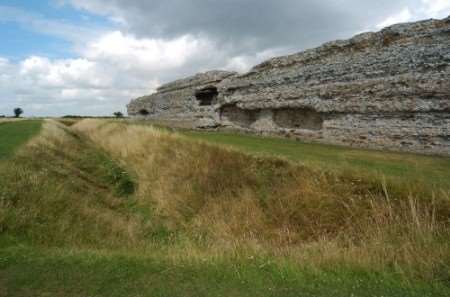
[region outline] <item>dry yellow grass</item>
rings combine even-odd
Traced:
[[[35,243],[53,246],[69,245],[76,246],[132,246],[140,244],[138,238],[142,236],[143,228],[139,217],[132,217],[125,213],[119,213],[115,210],[124,206],[127,201],[111,193],[110,184],[104,180],[106,170],[98,167],[104,165],[102,155],[94,149],[89,147],[76,135],[65,126],[54,121],[46,121],[39,136],[32,139],[26,146],[21,149],[11,161],[0,162],[0,204],[0,233],[5,230]]]
[[[431,193],[411,188],[400,188],[352,176],[333,174],[310,168],[303,167],[276,158],[257,158],[238,152],[190,140],[180,135],[164,132],[154,128],[95,120],[84,120],[74,125],[73,129],[107,152],[135,175],[139,186],[135,197],[140,207],[151,209],[154,224],[162,226],[172,232],[180,232],[193,243],[190,249],[172,250],[174,256],[178,253],[204,256],[248,250],[284,256],[302,263],[321,265],[333,263],[347,263],[381,270],[391,266],[403,273],[430,278],[449,274],[450,253],[448,219],[450,212],[450,198],[447,192]],[[207,252],[197,251],[201,245]]]
[[[0,123],[9,122],[24,120],[25,119],[19,118],[0,118]]]

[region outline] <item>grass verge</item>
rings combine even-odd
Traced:
[[[380,273],[372,273],[365,270],[353,270],[342,266],[319,271],[314,269],[300,268],[287,262],[277,263],[265,258],[223,259],[212,261],[174,261],[161,257],[105,252],[58,250],[40,250],[35,248],[15,247],[0,250],[0,296],[38,297],[43,296],[90,296],[94,297],[151,296],[268,296],[303,296],[308,297],[349,296],[372,297],[376,296],[403,297],[432,297],[447,296],[448,290],[445,286],[432,284],[420,281],[412,283],[405,282],[402,278],[392,274]]]
[[[36,135],[40,131],[42,122],[34,120],[23,120],[21,121],[0,122],[0,160],[5,159],[11,157],[18,147],[19,147],[28,141],[31,137]]]

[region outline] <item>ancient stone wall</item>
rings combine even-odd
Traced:
[[[193,119],[191,127],[217,127],[242,130],[253,132],[284,135],[310,141],[364,147],[450,155],[450,17],[443,20],[430,20],[413,23],[394,25],[376,33],[363,33],[349,40],[330,42],[318,48],[292,55],[275,58],[258,65],[243,75],[222,72],[214,79],[199,80],[210,75],[205,74],[167,85],[161,88],[156,94],[133,101],[129,107],[129,115],[135,115],[138,109],[146,105],[155,118],[163,118],[167,115],[176,120],[187,118]],[[215,97],[203,112],[197,98],[201,96],[201,90],[208,92],[208,87],[214,87]]]
[[[236,73],[224,71],[211,71],[204,73],[198,74],[192,77],[175,81],[162,86],[153,94],[132,100],[127,107],[129,115],[137,118],[151,120],[176,126],[196,128],[208,128],[217,127],[219,114],[216,111],[214,106],[218,103],[218,96],[217,85],[226,78],[237,74]]]

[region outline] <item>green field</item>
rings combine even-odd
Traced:
[[[0,297],[73,297],[218,296],[403,297],[414,296],[445,297],[450,295],[450,192],[413,185],[415,179],[439,181],[438,186],[446,185],[448,159],[407,154],[388,153],[300,143],[288,140],[221,133],[171,132],[143,125],[131,125],[122,121],[83,120],[74,122],[32,121],[0,124],[2,152],[9,152],[0,163]],[[401,184],[383,184],[374,173],[378,171],[395,180],[409,181]],[[26,141],[41,131],[30,146]],[[223,149],[224,145],[239,149]]]
[[[233,147],[252,154],[268,155],[277,156],[302,163],[306,165],[338,171],[350,170],[365,175],[384,176],[402,181],[414,181],[423,182],[431,186],[445,187],[450,190],[450,158],[446,157],[420,155],[416,154],[360,149],[354,149],[346,147],[319,144],[305,143],[293,140],[269,137],[261,137],[234,133],[214,132],[183,132],[183,134],[197,139],[203,140],[223,146]]]
[[[0,122],[0,160],[6,158],[11,157],[15,150],[39,132],[41,127],[41,121],[27,121]]]

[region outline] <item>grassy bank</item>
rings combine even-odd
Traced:
[[[318,167],[337,171],[350,170],[358,172],[364,175],[370,174],[374,177],[383,175],[396,180],[410,182],[416,181],[432,186],[450,188],[450,158],[403,153],[359,149],[337,146],[319,144],[305,143],[293,140],[279,138],[265,137],[223,132],[183,132],[187,136],[223,146],[229,146],[254,154],[278,156],[303,163],[309,166]]]
[[[84,121],[77,124],[74,128],[117,159],[133,173],[139,186],[135,196],[138,205],[145,209],[152,209],[153,221],[161,234],[177,234],[182,230],[183,237],[220,249],[233,249],[237,246],[255,249],[266,249],[281,254],[289,254],[300,261],[308,261],[318,265],[340,261],[382,269],[392,266],[402,266],[402,273],[433,273],[434,267],[416,266],[418,259],[428,258],[426,263],[431,264],[437,256],[439,274],[449,268],[446,264],[448,245],[441,245],[448,231],[447,225],[450,208],[448,192],[442,191],[435,193],[418,183],[396,184],[361,178],[345,171],[338,174],[290,163],[276,158],[266,157],[254,157],[232,150],[225,149],[202,142],[194,142],[184,137],[148,127],[132,126],[121,123],[104,123],[92,121]]]
[[[69,126],[54,122],[46,122],[39,137],[18,151],[16,155],[0,164],[0,296],[317,296],[446,296],[450,291],[450,252],[449,233],[450,197],[445,190],[435,192],[417,183],[398,183],[363,177],[347,172],[328,172],[319,167],[301,165],[273,157],[255,156],[193,140],[189,137],[149,127],[131,125],[121,122],[82,120]]]
[[[18,147],[22,145],[27,141],[33,136],[37,134],[40,130],[41,126],[41,121],[8,121],[4,120],[6,121],[0,122],[0,160],[10,157]]]
[[[91,247],[114,242],[118,244],[128,241],[128,237],[124,237],[128,219],[127,214],[118,215],[114,208],[126,203],[125,197],[134,191],[134,186],[130,178],[121,167],[102,151],[88,145],[82,138],[61,124],[49,121],[44,124],[43,131],[26,146],[17,151],[13,157],[0,163],[0,195],[1,199],[0,218],[0,231],[4,235],[10,235],[27,243],[50,246],[80,246]]]

